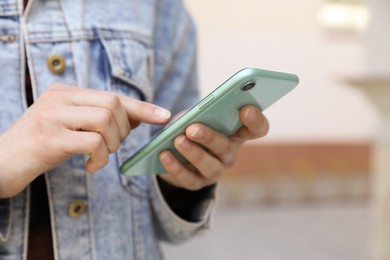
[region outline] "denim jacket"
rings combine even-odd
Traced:
[[[4,131],[23,114],[26,108],[25,85],[25,57],[28,56],[28,65],[32,81],[34,98],[39,97],[51,84],[56,82],[111,91],[160,105],[176,113],[192,105],[197,99],[195,31],[193,23],[180,0],[31,0],[23,13],[23,0],[0,0],[0,134]],[[163,197],[155,177],[142,176],[126,177],[119,174],[119,165],[149,140],[158,128],[142,123],[137,129],[133,130],[117,152],[110,155],[109,165],[92,175],[86,174],[83,166],[86,159],[83,155],[75,156],[49,172],[45,174],[48,190],[55,259],[161,259],[158,241],[181,242],[209,226],[210,212],[214,202],[213,195],[193,207],[193,221],[182,219],[171,209]],[[0,259],[26,259],[29,206],[29,187],[10,199],[0,199]],[[79,214],[72,214],[72,205],[80,203],[86,210]]]

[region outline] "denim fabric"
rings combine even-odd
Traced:
[[[22,0],[0,0],[0,134],[21,116],[26,108],[24,88],[24,61],[27,54],[35,99],[53,83],[58,82],[121,93],[131,97],[156,103],[176,113],[193,105],[198,98],[196,75],[195,30],[192,22],[181,1],[165,0],[30,0],[27,10],[22,15]],[[146,176],[124,177],[119,172],[120,164],[150,139],[159,127],[142,124],[123,142],[118,152],[111,155],[109,164],[95,174],[89,176],[83,168],[86,158],[80,155],[75,156],[46,174],[52,223],[55,259],[160,259],[159,240],[164,239],[173,242],[179,242],[191,237],[203,229],[208,228],[213,199],[204,202],[196,223],[189,222],[177,216],[164,201],[155,178]],[[29,188],[12,198],[0,200],[0,259],[25,259],[26,255],[29,206]],[[66,70],[61,74],[52,74],[47,65],[47,58],[55,54],[63,56],[66,61]],[[75,200],[85,200],[88,209],[79,218],[72,218],[69,214],[69,205]],[[16,41],[9,41],[10,37],[16,37]]]

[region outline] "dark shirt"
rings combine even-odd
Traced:
[[[44,175],[40,175],[30,184],[30,209],[29,230],[28,245],[27,260],[50,260],[54,258],[51,227],[50,214],[47,191],[47,187]],[[30,75],[26,59],[26,65],[25,90],[28,107],[33,104],[33,99]],[[24,8],[27,6],[28,0],[24,0]]]

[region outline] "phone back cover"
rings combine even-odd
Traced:
[[[190,124],[195,122],[204,124],[214,129],[227,135],[231,135],[241,127],[242,125],[239,119],[239,110],[246,105],[253,105],[259,108],[263,111],[272,104],[294,88],[299,83],[298,76],[291,74],[264,70],[252,68],[248,68],[238,72],[229,79],[218,88],[202,100],[184,115],[158,135],[125,162],[121,168],[121,172],[126,175],[145,175],[165,173],[166,171],[159,161],[159,154],[165,150],[171,150],[185,165],[187,162],[174,148],[173,141],[175,137],[185,132],[185,128]],[[247,91],[242,90],[242,87],[251,82],[257,83],[254,87]]]

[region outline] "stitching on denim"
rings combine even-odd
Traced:
[[[119,73],[112,70],[111,72],[111,76],[115,77],[115,78],[120,80],[131,85],[138,91],[142,94],[143,98],[144,98],[148,101],[152,100],[153,92],[153,88],[151,85],[152,83],[148,84],[148,79],[144,79],[134,74],[132,75],[129,74],[125,71],[120,71]],[[108,41],[102,40],[101,41],[101,42],[106,51],[108,61],[111,65],[111,68],[114,68],[114,65],[119,64],[119,57],[116,56],[115,53],[111,47],[111,45]],[[147,57],[151,56],[150,55],[149,50],[145,50],[145,52],[148,52]],[[112,81],[111,84],[113,84]]]
[[[0,13],[5,13],[13,11],[17,11],[18,10],[17,6],[18,7],[17,3],[4,3],[0,4]]]
[[[147,194],[140,190],[137,191],[138,186],[137,188],[135,185],[132,181],[129,181],[129,183],[125,183],[124,177],[122,176],[120,172],[118,172],[118,180],[125,192],[140,200],[144,200],[147,199]],[[110,65],[110,58],[111,52],[109,49],[110,47],[102,41],[101,40],[101,44],[105,51],[104,59],[103,64],[105,64],[104,68],[104,72],[107,77],[106,76],[107,80],[108,91],[113,92],[114,92],[113,86],[116,84],[112,79],[111,77],[113,76],[111,72],[109,67]],[[120,157],[121,158],[122,149],[120,147],[115,153],[116,162],[118,166],[118,170],[121,163]]]
[[[50,214],[51,218],[51,226],[52,234],[53,246],[54,258],[56,259],[60,259],[59,255],[58,244],[58,232],[56,229],[56,219],[53,217],[55,216],[54,212],[54,208],[52,196],[53,190],[50,182],[49,173],[45,173],[45,177],[47,188],[48,197]]]
[[[144,252],[143,239],[142,235],[143,233],[141,229],[142,229],[142,225],[140,217],[141,217],[141,202],[133,198],[134,218],[134,227],[135,237],[134,241],[135,247],[135,251],[134,253],[137,260],[140,260],[145,259]]]
[[[67,30],[67,34],[71,35],[71,30],[70,32],[69,24],[66,18],[64,11],[63,5],[61,0],[58,0],[58,4],[60,8],[62,16],[65,26]],[[69,44],[71,58],[73,65],[73,73],[75,80],[75,82],[78,82],[76,70],[75,65],[76,67],[75,59],[74,61],[73,48],[73,41],[70,41]]]
[[[187,15],[185,22],[184,28],[182,32],[181,31],[181,35],[179,43],[177,47],[173,52],[170,59],[166,64],[166,70],[163,76],[162,76],[158,85],[159,86],[163,85],[164,83],[168,78],[170,74],[173,70],[174,69],[175,63],[177,57],[183,49],[185,47],[186,39],[191,28],[191,21],[189,17]]]
[[[25,80],[26,66],[26,61],[25,56],[26,58],[26,53],[24,44],[23,35],[24,30],[23,29],[23,18],[21,18],[21,24],[20,26],[22,27],[19,33],[20,40],[19,41],[20,48],[19,49],[20,66],[21,66],[20,70],[18,70],[20,83],[19,82],[20,89],[20,93],[22,100],[22,111],[26,110],[28,106],[25,88],[26,88]]]
[[[59,8],[61,12],[62,17],[64,22],[65,27],[68,34],[71,34],[69,27],[68,22],[66,19],[66,17],[64,13],[64,9],[62,3],[62,1],[61,0],[57,0],[58,2]]]
[[[135,198],[141,201],[143,200],[147,200],[148,199],[147,192],[142,190],[130,180],[125,181],[122,176],[119,176],[121,185],[125,191],[131,195]]]
[[[21,14],[17,11],[7,12],[1,12],[1,9],[0,12],[0,16],[16,16]]]
[[[95,247],[93,231],[94,231],[93,226],[93,219],[91,216],[91,206],[89,206],[87,209],[87,214],[89,229],[89,241],[90,258],[91,260],[96,259],[95,251]],[[86,190],[86,195],[87,205],[90,205],[89,200],[90,190],[90,176],[85,170],[85,175],[84,173],[85,178]]]
[[[30,197],[31,191],[30,187],[28,187],[25,193],[25,197],[24,214],[25,218],[23,230],[24,230],[24,241],[23,252],[25,252],[23,255],[23,259],[25,260],[27,259],[28,241],[28,235],[29,231],[28,226],[29,228],[30,207]]]
[[[85,18],[87,16],[83,14],[85,14],[84,10],[85,10],[84,6],[85,8],[85,3],[84,1],[86,0],[80,0],[80,16],[82,20],[81,21],[81,26],[82,30],[85,30],[84,26],[85,22]]]
[[[30,46],[28,38],[28,33],[26,24],[27,18],[28,15],[31,9],[32,4],[32,0],[30,0],[23,15],[21,19],[21,28],[23,32],[25,53],[27,57],[28,66],[30,71],[30,76],[31,84],[33,99],[34,101],[37,97],[38,95],[37,84],[36,80],[37,81],[36,77],[34,77],[35,74],[31,56]]]
[[[136,41],[149,48],[152,48],[151,37],[142,33],[133,31],[120,30],[116,30],[109,28],[99,28],[98,30],[86,29],[76,29],[69,31],[57,31],[53,32],[45,31],[29,31],[29,42],[33,43],[38,42],[68,41],[76,40],[89,39],[93,40],[94,39],[106,38],[109,39],[132,39]]]

